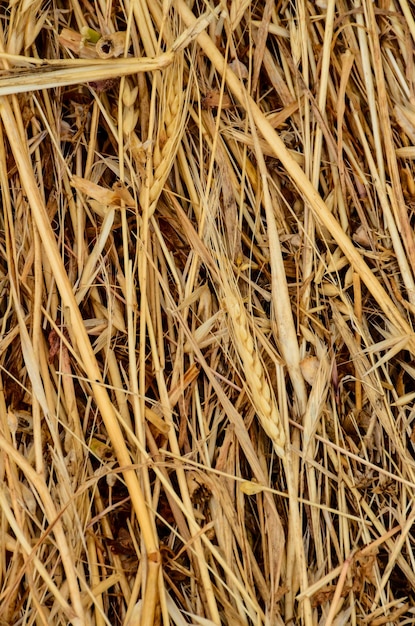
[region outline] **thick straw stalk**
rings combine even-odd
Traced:
[[[138,59],[134,58],[87,61],[75,58],[71,64],[61,62],[56,65],[48,65],[32,71],[15,72],[11,75],[0,78],[0,96],[27,92],[61,86],[75,85],[80,83],[97,81],[144,72],[160,70],[168,66],[173,60],[174,54],[170,52],[153,59]]]

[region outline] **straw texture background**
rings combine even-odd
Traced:
[[[415,410],[415,337],[412,327],[415,310],[415,18],[415,3],[403,0],[380,1],[168,0],[40,2],[16,0],[1,8],[0,31],[0,625],[149,626],[157,625],[304,626],[415,624]]]

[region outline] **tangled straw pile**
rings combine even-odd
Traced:
[[[0,232],[0,471],[1,545],[0,624],[135,626],[202,624],[254,625],[415,624],[414,523],[415,339],[411,324],[415,310],[414,168],[415,150],[415,4],[404,0],[382,2],[237,0],[187,3],[183,0],[46,3],[36,1],[3,6],[0,34],[0,178],[2,205]]]

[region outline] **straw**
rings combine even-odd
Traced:
[[[1,511],[0,622],[6,624],[128,626],[203,624],[271,625],[414,624],[415,585],[413,532],[415,473],[414,380],[415,244],[413,232],[415,131],[413,85],[415,25],[410,2],[373,3],[361,1],[189,3],[158,0],[93,5],[72,0],[63,7],[55,3],[11,3],[0,20],[0,354],[0,505]]]

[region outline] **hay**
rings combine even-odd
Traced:
[[[150,626],[154,624],[315,625],[415,623],[414,463],[415,243],[413,233],[415,129],[414,60],[415,25],[412,3],[280,2],[185,3],[142,0],[134,3],[13,3],[3,10],[0,34],[0,182],[3,208],[0,227],[1,334],[0,339],[0,505],[1,511],[0,624]]]

